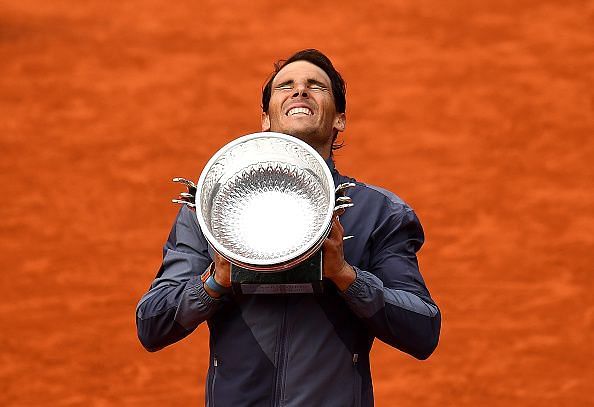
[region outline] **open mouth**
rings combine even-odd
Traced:
[[[313,113],[309,108],[305,107],[294,107],[289,110],[286,114],[288,117],[295,116],[303,115],[306,116],[313,115]]]

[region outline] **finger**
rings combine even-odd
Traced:
[[[354,206],[354,204],[350,203],[343,203],[345,204],[336,205],[334,209],[334,213],[338,213],[337,212],[342,210],[343,214],[345,209],[346,211],[346,209]]]
[[[336,204],[346,204],[353,203],[351,198],[347,196],[341,196],[336,198]]]
[[[332,226],[329,234],[329,238],[333,240],[342,240],[343,234],[344,234],[344,230],[339,220],[338,216],[334,216],[332,220]]]
[[[344,195],[348,189],[349,189],[356,186],[354,183],[343,183],[339,185],[338,185],[335,190],[335,194],[340,196],[344,196]]]
[[[230,263],[226,258],[215,251],[215,262],[222,265],[230,264]]]
[[[335,218],[337,226],[338,227],[340,231],[340,235],[343,236],[344,234],[344,227],[342,225],[338,216],[335,217]]]
[[[197,206],[195,204],[184,200],[176,199],[172,199],[172,203],[180,204],[185,205],[193,209]]]
[[[175,177],[177,178],[173,178],[172,181],[178,183],[182,183],[189,187],[196,188],[196,184],[193,182],[187,179],[180,177]]]

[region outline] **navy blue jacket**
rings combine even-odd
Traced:
[[[391,192],[359,182],[339,174],[330,159],[329,164],[336,185],[345,182],[355,182],[356,186],[347,192],[356,205],[339,218],[346,234],[355,237],[344,242],[345,259],[356,271],[356,281],[343,293],[326,280],[323,295],[259,295],[229,296],[213,299],[204,290],[200,277],[212,261],[209,247],[199,227],[194,213],[185,206],[180,210],[165,246],[163,263],[150,289],[139,302],[136,316],[139,339],[147,350],[156,351],[187,336],[202,322],[207,321],[210,332],[210,361],[206,389],[207,406],[373,406],[373,396],[369,360],[372,341],[376,338],[419,359],[426,359],[437,346],[441,320],[440,311],[431,298],[418,268],[416,253],[423,244],[424,236],[419,220],[411,208]]]

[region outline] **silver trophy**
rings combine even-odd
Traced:
[[[189,189],[172,202],[188,205],[195,210],[197,220],[205,237],[214,250],[231,262],[232,287],[236,293],[253,294],[320,293],[323,288],[321,247],[330,230],[334,213],[352,206],[352,201],[343,194],[352,184],[342,184],[336,189],[329,168],[323,159],[311,146],[292,136],[270,131],[243,136],[224,146],[209,160],[201,174],[197,184],[182,178],[175,178],[174,181],[184,183]]]

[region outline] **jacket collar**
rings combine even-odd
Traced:
[[[325,160],[325,161],[330,170],[335,186],[339,186],[337,185],[344,181],[342,181],[343,176],[339,173],[335,166],[335,164],[332,157],[329,158]]]
[[[329,158],[325,160],[326,163],[329,168],[331,173],[333,174],[337,172],[336,167],[335,169],[335,164],[331,155]]]

